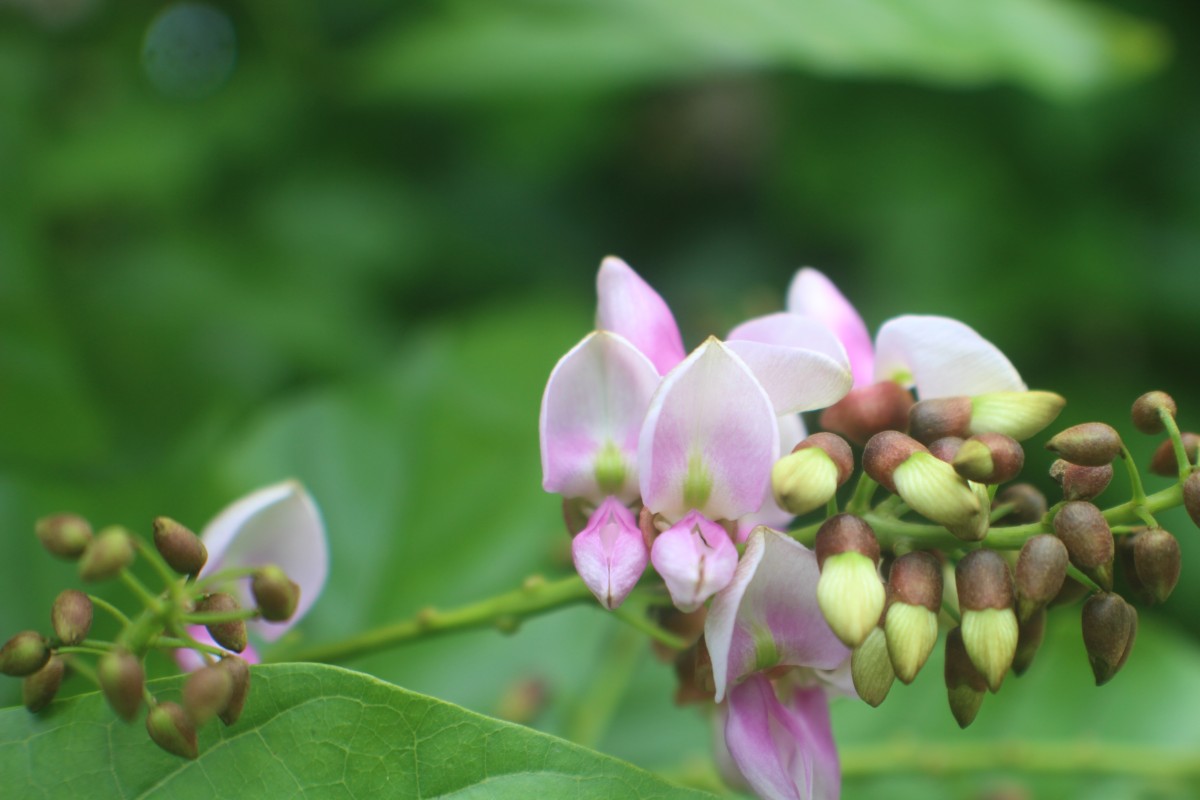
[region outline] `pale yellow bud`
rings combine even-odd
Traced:
[[[914,510],[946,528],[961,539],[978,540],[986,531],[988,515],[987,505],[980,502],[980,497],[950,465],[927,452],[913,453],[895,469],[892,477],[898,494]]]
[[[964,645],[972,663],[984,677],[990,690],[994,693],[998,690],[1015,656],[1019,633],[1017,618],[1012,608],[987,608],[978,610],[964,610],[962,617],[962,633]]]
[[[896,602],[889,607],[884,626],[888,653],[896,675],[905,684],[911,683],[928,658],[938,639],[937,613],[923,606]]]
[[[885,600],[885,589],[874,562],[868,557],[853,550],[828,556],[824,561],[817,587],[817,599],[822,612],[834,633],[849,647],[858,647],[877,625],[883,611]]]
[[[853,651],[851,658],[851,674],[856,691],[863,700],[873,707],[878,707],[886,697],[896,677],[889,655],[883,630],[875,626],[871,631],[863,643]]]
[[[972,411],[968,429],[970,434],[1001,433],[1020,441],[1024,440],[1040,432],[1058,416],[1066,402],[1063,397],[1055,393],[1043,391],[1018,391],[1014,392],[995,392],[972,397]]]
[[[838,467],[830,456],[819,447],[809,447],[786,455],[775,463],[771,473],[772,489],[777,504],[791,515],[801,515],[825,505],[834,495],[838,487]]]

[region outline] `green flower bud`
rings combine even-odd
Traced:
[[[839,436],[829,433],[818,433],[810,436],[796,446],[793,451],[776,462],[772,470],[772,489],[777,504],[789,513],[798,516],[825,505],[834,495],[838,487],[847,480],[853,470],[853,458],[849,445]]]
[[[892,663],[889,657],[885,634],[879,627],[872,629],[863,642],[853,650],[851,658],[851,674],[856,691],[863,700],[873,707],[877,707],[884,701],[895,679]]]
[[[52,625],[56,634],[64,645],[77,645],[86,638],[93,620],[93,606],[87,595],[77,590],[67,589],[60,593],[55,600],[51,612]]]
[[[45,549],[55,556],[69,560],[75,560],[83,553],[92,539],[92,529],[87,520],[75,514],[63,513],[43,518],[36,523],[36,535]]]
[[[1137,631],[1137,611],[1118,595],[1110,592],[1093,594],[1084,604],[1082,615],[1082,631],[1085,646],[1097,686],[1107,683],[1122,667],[1130,654]]]
[[[854,388],[840,401],[822,412],[819,421],[823,429],[842,435],[857,445],[863,445],[873,436],[882,431],[891,430],[903,430],[907,425],[909,410],[914,402],[911,392],[893,381],[886,380],[867,386]]]
[[[233,679],[231,672],[215,664],[192,672],[184,684],[182,695],[183,706],[192,722],[198,727],[203,725],[214,716],[227,707],[232,697],[234,688]]]
[[[942,569],[938,559],[926,552],[914,551],[898,557],[890,568],[887,586],[888,604],[884,619],[884,629],[888,651],[895,674],[906,684],[911,683],[928,658],[938,638],[938,613],[941,606],[943,590]]]
[[[966,650],[961,628],[957,627],[949,632],[946,638],[944,676],[950,709],[960,728],[967,728],[974,720],[982,703],[987,687],[986,679],[976,668]]]
[[[250,586],[263,619],[274,622],[281,622],[291,618],[295,611],[299,601],[300,590],[299,585],[289,579],[282,569],[274,565],[270,565],[258,570],[254,575]]]
[[[997,484],[1006,482],[1019,475],[1024,463],[1024,452],[1020,444],[1013,438],[997,433],[986,433],[973,436],[965,441],[953,460],[952,465],[961,476],[969,480],[989,484]]]
[[[1173,442],[1169,439],[1160,444],[1152,456],[1149,467],[1150,471],[1157,475],[1174,478],[1179,475],[1180,469],[1176,457]],[[1190,432],[1182,432],[1181,439],[1187,457],[1192,464],[1196,462],[1198,449],[1200,449],[1200,435]]]
[[[80,560],[79,569],[81,579],[85,581],[98,581],[114,577],[134,561],[135,547],[130,535],[125,529],[118,526],[111,526],[102,530],[88,546]]]
[[[1054,518],[1055,533],[1066,547],[1071,563],[1097,582],[1105,591],[1112,588],[1112,567],[1115,553],[1113,536],[1107,522],[1098,508],[1091,503],[1080,501],[1064,503]]]
[[[210,623],[205,626],[215,642],[220,646],[236,653],[242,652],[247,644],[247,633],[244,621],[237,620],[228,622]],[[222,613],[238,611],[241,607],[234,597],[226,593],[213,593],[199,599],[195,607],[196,611],[202,613]]]
[[[196,731],[185,710],[174,702],[160,702],[153,706],[147,715],[146,726],[150,738],[162,749],[174,755],[189,759],[195,759],[198,755]]]
[[[1015,524],[1023,524],[1040,521],[1046,514],[1048,507],[1044,494],[1030,483],[1019,483],[1006,487],[996,495],[994,505],[1012,505],[1013,509],[1005,516],[1005,520]]]
[[[177,572],[184,575],[197,575],[206,563],[208,554],[205,546],[199,537],[189,529],[172,519],[165,517],[157,517],[153,523],[153,535],[155,547],[170,567]]]
[[[1189,516],[1195,525],[1200,526],[1200,472],[1193,472],[1183,483],[1182,490],[1183,500],[1185,508]]]
[[[894,469],[892,477],[896,492],[914,510],[944,527],[957,537],[970,541],[977,541],[986,535],[989,519],[988,506],[980,503],[980,497],[952,467],[927,452],[916,451]]]
[[[1019,625],[1019,629],[1017,647],[1012,666],[1013,672],[1018,676],[1023,675],[1031,664],[1044,638],[1047,613],[1044,607],[1032,613],[1030,617]]]
[[[1176,403],[1170,395],[1161,391],[1151,391],[1140,396],[1132,405],[1131,414],[1134,426],[1142,433],[1153,435],[1163,432],[1165,427],[1159,413],[1165,411],[1171,418],[1175,418],[1177,411]]]
[[[0,649],[0,674],[16,677],[23,677],[34,673],[43,668],[52,655],[44,637],[36,631],[23,631],[10,638]]]
[[[885,601],[884,587],[878,573],[879,545],[869,525],[860,518],[849,514],[839,514],[826,521],[817,532],[815,549],[821,572],[817,587],[818,603],[833,632],[852,649],[862,643],[879,622]]]
[[[1137,585],[1138,593],[1150,604],[1162,603],[1170,596],[1178,581],[1181,569],[1181,553],[1178,541],[1172,534],[1160,528],[1151,528],[1132,536],[1132,559],[1136,581],[1130,581]]]
[[[957,396],[922,400],[911,407],[909,411],[909,430],[912,437],[921,442],[928,443],[947,437],[965,438],[969,433],[972,409],[971,397]]]
[[[32,713],[37,713],[52,701],[61,685],[65,672],[65,663],[58,655],[53,655],[41,669],[25,677],[22,687],[22,697],[24,706]]]
[[[1018,601],[1018,616],[1021,621],[1028,620],[1037,610],[1046,606],[1059,594],[1064,582],[1069,558],[1067,548],[1057,537],[1047,534],[1032,536],[1024,544],[1017,559],[1015,584]]]
[[[218,711],[218,716],[226,726],[233,725],[241,716],[248,694],[251,674],[248,664],[242,659],[236,656],[227,655],[216,665],[230,675],[232,688],[229,700],[223,709]]]
[[[894,494],[897,490],[893,480],[895,470],[916,452],[929,452],[926,448],[914,439],[898,431],[884,431],[875,435],[867,442],[862,459],[863,469],[867,475]]]
[[[1109,464],[1122,452],[1122,441],[1116,430],[1107,424],[1098,422],[1091,422],[1073,426],[1058,433],[1047,442],[1046,449],[1056,453],[1063,459],[1075,465],[1097,467]]]
[[[951,436],[946,436],[931,442],[928,446],[929,452],[940,460],[952,464],[963,444],[965,440],[959,437]]]
[[[122,650],[113,650],[100,657],[97,666],[97,674],[103,694],[115,713],[127,722],[131,722],[136,716],[142,702],[145,680],[144,669],[139,659],[129,652]]]
[[[1093,467],[1076,465],[1062,459],[1058,459],[1051,465],[1050,474],[1062,487],[1064,499],[1068,501],[1081,500],[1089,501],[1100,495],[1109,484],[1113,476],[1113,468],[1111,464]]]
[[[1002,556],[992,550],[977,550],[966,554],[956,567],[956,581],[962,616],[962,639],[971,661],[985,678],[989,689],[994,693],[998,690],[1014,658],[1018,636],[1018,624],[1013,608],[1013,586],[1007,563]]]
[[[1000,392],[978,395],[971,398],[971,417],[967,432],[972,435],[986,433],[999,433],[1009,436],[1018,441],[1028,439],[1048,426],[1059,414],[1066,402],[1064,398],[1055,393],[1042,391],[1025,391],[1021,392]]]

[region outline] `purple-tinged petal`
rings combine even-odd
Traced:
[[[778,313],[754,319],[740,325],[732,331],[726,344],[746,363],[772,400],[777,414],[781,415],[825,407],[837,402],[850,390],[853,381],[845,349],[835,335],[819,320],[786,313]]]
[[[759,528],[752,532],[732,580],[714,599],[706,619],[705,638],[711,660],[716,691],[715,698],[719,703],[729,688],[746,675],[780,665],[832,670],[840,666],[850,653],[830,629],[818,605],[816,589],[820,574],[814,553],[788,536],[765,528]]]
[[[665,583],[676,607],[685,612],[695,611],[711,596],[726,586],[734,574],[738,559],[737,550],[724,527],[696,512],[692,512],[655,538],[651,551],[651,561]]]
[[[768,482],[762,504],[758,511],[738,518],[737,539],[739,543],[745,542],[751,531],[760,525],[784,531],[794,517],[776,503],[770,482]],[[795,446],[807,436],[806,429],[800,414],[787,414],[777,419],[780,435],[780,455],[790,453]]]
[[[189,649],[178,649],[172,652],[181,671],[192,672],[206,665],[204,659],[196,651]],[[204,626],[196,625],[187,627],[188,634],[197,642],[215,647],[219,647]],[[248,644],[241,653],[235,654],[248,664],[255,664],[260,663],[260,659],[253,645]]]
[[[868,331],[860,315],[826,276],[814,268],[803,268],[797,272],[788,289],[787,310],[794,314],[798,314],[815,319],[831,329],[845,347],[853,374],[855,386],[868,385],[874,381],[874,355]]]
[[[583,497],[597,504],[610,494],[627,503],[638,497],[637,458],[638,436],[652,396],[660,380],[652,362],[628,341],[614,333],[602,331],[590,334],[558,361],[546,385],[540,413],[540,434],[544,489],[571,498]]]
[[[827,699],[820,688],[800,688],[787,691],[786,702],[780,702],[770,681],[763,675],[757,673],[730,691],[725,729],[726,745],[739,771],[759,797],[769,800],[835,800],[840,794],[840,767],[833,739]]]
[[[603,260],[597,276],[597,291],[598,299],[596,320],[598,329],[612,331],[626,338],[652,361],[660,375],[664,375],[684,359],[685,353],[679,329],[669,308],[661,296],[621,259],[610,256]]]
[[[649,555],[644,537],[632,512],[615,497],[608,497],[592,515],[586,527],[572,541],[572,553],[575,566],[584,582],[602,604],[610,610],[618,607],[636,584],[646,567]]]
[[[892,380],[905,386],[915,385],[919,399],[964,395],[971,396],[994,392],[1025,391],[1027,387],[1009,360],[993,345],[964,323],[946,317],[907,315],[888,320],[881,328],[876,339],[876,375],[878,380]]]
[[[304,616],[322,590],[328,571],[328,555],[325,528],[316,505],[305,489],[296,481],[286,481],[259,490],[231,504],[209,523],[201,536],[210,555],[200,577],[215,573],[223,568],[277,565],[300,587],[300,598],[295,614],[286,622],[276,623],[259,620],[246,622],[248,629],[268,641],[274,641]],[[246,578],[227,588],[246,607],[254,607]]]
[[[769,398],[745,364],[719,341],[711,337],[665,378],[651,402],[638,442],[638,467],[643,503],[651,510],[674,522],[693,509],[713,519],[733,520],[759,509],[769,483],[770,471],[779,453],[778,424]]]

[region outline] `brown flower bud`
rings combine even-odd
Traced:
[[[87,595],[77,590],[67,589],[60,593],[54,601],[51,612],[52,625],[56,634],[64,645],[77,645],[86,638],[93,620],[93,605]]]
[[[1142,395],[1133,403],[1131,411],[1133,424],[1140,432],[1151,435],[1163,432],[1165,427],[1161,418],[1160,413],[1165,411],[1170,417],[1175,418],[1177,411],[1176,404],[1172,397],[1163,391],[1151,391]]]
[[[1101,494],[1113,478],[1113,468],[1111,464],[1093,467],[1076,465],[1062,459],[1057,459],[1051,464],[1050,476],[1059,483],[1063,490],[1064,499],[1069,501],[1080,500],[1090,501]]]
[[[878,541],[869,525],[859,517],[849,514],[839,514],[823,522],[816,536],[815,549],[821,573],[817,587],[818,604],[834,633],[849,647],[859,646],[877,625],[882,614],[886,593],[878,573],[880,553]]]
[[[1122,441],[1116,430],[1107,424],[1098,422],[1091,422],[1073,426],[1058,433],[1047,442],[1046,448],[1072,464],[1097,467],[1111,463],[1122,451]]]
[[[209,623],[205,626],[215,642],[223,648],[239,653],[245,649],[247,642],[246,627],[244,621],[237,620],[227,622]],[[225,593],[213,593],[202,598],[196,602],[196,611],[202,613],[222,613],[240,610],[241,606],[233,596]]]
[[[793,448],[793,453],[810,448],[819,448],[827,454],[837,467],[837,486],[843,485],[854,472],[854,460],[852,451],[845,439],[835,433],[819,432],[808,436]]]
[[[100,657],[97,666],[97,674],[102,692],[109,704],[119,717],[129,723],[135,718],[142,702],[145,679],[144,669],[139,659],[127,651],[121,650],[113,650]]]
[[[1200,471],[1191,474],[1183,483],[1182,489],[1183,501],[1186,510],[1193,523],[1200,527]]]
[[[205,546],[199,537],[189,529],[173,519],[159,516],[153,522],[153,535],[155,547],[170,567],[177,572],[184,575],[197,575],[206,563],[208,555]]]
[[[22,687],[22,698],[24,706],[32,713],[36,713],[41,710],[52,701],[61,685],[65,672],[65,663],[58,655],[53,655],[41,669],[25,677]]]
[[[1063,582],[1063,586],[1059,592],[1050,603],[1050,607],[1057,607],[1071,605],[1085,598],[1091,594],[1091,589],[1087,586],[1068,575]]]
[[[233,725],[241,716],[248,694],[251,676],[249,665],[242,659],[233,655],[227,655],[216,665],[230,674],[232,689],[229,700],[223,709],[218,711],[218,716],[226,726]]]
[[[159,702],[152,707],[147,715],[146,726],[150,738],[162,749],[174,755],[189,759],[195,759],[198,755],[198,747],[195,727],[182,706],[172,702]]]
[[[928,452],[926,448],[914,439],[897,431],[884,431],[873,436],[866,444],[862,460],[864,470],[870,477],[890,491],[895,493],[896,489],[893,479],[894,471],[915,452]]]
[[[851,675],[857,694],[872,707],[878,707],[886,698],[895,679],[895,674],[890,660],[884,631],[875,626],[861,644],[853,650],[851,657]]]
[[[951,436],[946,436],[929,443],[928,448],[930,453],[940,460],[948,463],[952,463],[962,446],[965,440],[959,437]]]
[[[840,434],[856,444],[863,445],[874,435],[884,430],[903,430],[907,427],[909,410],[914,401],[910,391],[892,381],[882,381],[872,385],[854,388],[840,401],[822,412],[819,422],[825,430]]]
[[[1097,582],[1104,590],[1112,590],[1112,568],[1115,550],[1113,536],[1106,520],[1095,505],[1082,501],[1072,501],[1064,504],[1054,518],[1055,533],[1066,547],[1071,563]]]
[[[937,617],[941,606],[943,590],[942,568],[937,558],[923,551],[913,551],[897,558],[890,569],[887,586],[888,604],[884,619],[884,627],[889,655],[896,675],[906,684],[911,683],[926,661],[937,641],[938,631]]]
[[[801,515],[825,505],[853,472],[853,456],[849,446],[841,437],[831,433],[816,433],[797,444],[791,453],[778,460],[772,468],[771,479],[774,498],[781,508],[794,515]]]
[[[956,583],[960,607],[962,611],[962,631],[963,643],[972,662],[986,679],[989,689],[994,692],[998,690],[1015,654],[1018,635],[1018,623],[1013,607],[1013,583],[1007,564],[1002,556],[991,550],[975,550],[963,557],[956,567]]]
[[[1040,608],[1019,625],[1017,649],[1013,660],[1012,669],[1017,676],[1023,675],[1029,667],[1044,638],[1047,613],[1044,608]]]
[[[1004,518],[1015,525],[1041,521],[1049,508],[1044,494],[1030,483],[1019,483],[1006,487],[997,494],[995,498],[994,506],[1011,504],[1013,508]]]
[[[1066,576],[1066,571],[1069,559],[1067,548],[1057,537],[1045,533],[1031,537],[1023,546],[1017,559],[1015,584],[1018,600],[1018,615],[1021,622],[1030,619],[1034,612],[1050,603],[1059,594]]]
[[[972,410],[971,398],[964,396],[925,399],[913,405],[909,411],[909,430],[912,437],[920,442],[929,443],[944,437],[953,437],[964,438],[970,435],[970,426]]]
[[[1137,631],[1137,611],[1118,595],[1110,592],[1094,594],[1084,603],[1082,614],[1082,630],[1085,647],[1098,686],[1108,682],[1122,667],[1130,654]]]
[[[1174,478],[1179,475],[1180,469],[1176,457],[1172,440],[1168,439],[1160,444],[1152,456],[1149,467],[1150,471],[1157,475]],[[1200,435],[1190,432],[1182,432],[1181,439],[1187,457],[1192,464],[1196,462],[1198,449],[1200,449]]]
[[[982,703],[987,687],[987,681],[974,665],[966,650],[961,628],[957,627],[949,632],[946,638],[944,676],[950,709],[960,728],[966,728],[973,722]]]
[[[1149,604],[1164,602],[1171,594],[1179,579],[1181,568],[1181,553],[1179,543],[1173,535],[1160,528],[1151,528],[1133,535],[1131,545],[1133,571],[1137,581],[1131,580],[1141,597]]]
[[[36,631],[23,631],[10,638],[0,649],[0,674],[16,677],[23,677],[34,673],[43,668],[52,655],[44,637]]]
[[[193,723],[197,726],[202,726],[219,712],[227,707],[232,696],[234,687],[231,672],[215,664],[193,671],[188,677],[183,687],[182,696],[183,705]]]
[[[269,565],[260,569],[254,574],[251,585],[251,589],[263,618],[274,623],[289,620],[294,614],[299,601],[300,591],[299,585],[292,581],[281,568],[275,565]]]
[[[62,513],[43,518],[36,523],[36,535],[45,549],[52,554],[63,559],[74,560],[81,556],[92,539],[92,528],[86,519],[74,514]]]
[[[87,547],[79,563],[80,578],[86,581],[98,581],[114,577],[134,561],[135,547],[129,533],[121,526],[110,526],[100,531]]]
[[[965,441],[954,458],[952,463],[956,471],[966,479],[987,484],[995,484],[1007,482],[1019,474],[1024,464],[1024,450],[1015,439],[1000,433],[986,433],[973,436]]]

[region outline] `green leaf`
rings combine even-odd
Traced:
[[[150,742],[140,722],[129,726],[117,720],[97,693],[57,703],[44,715],[31,715],[22,708],[0,710],[0,787],[14,796],[180,798],[237,797],[315,797],[530,798],[703,798],[711,795],[675,787],[638,768],[536,731],[482,716],[349,670],[326,666],[293,664],[255,667],[250,698],[241,720],[229,729],[212,722],[199,732],[201,755],[192,762],[168,755]],[[177,695],[181,677],[151,683],[151,690],[161,698]]]

